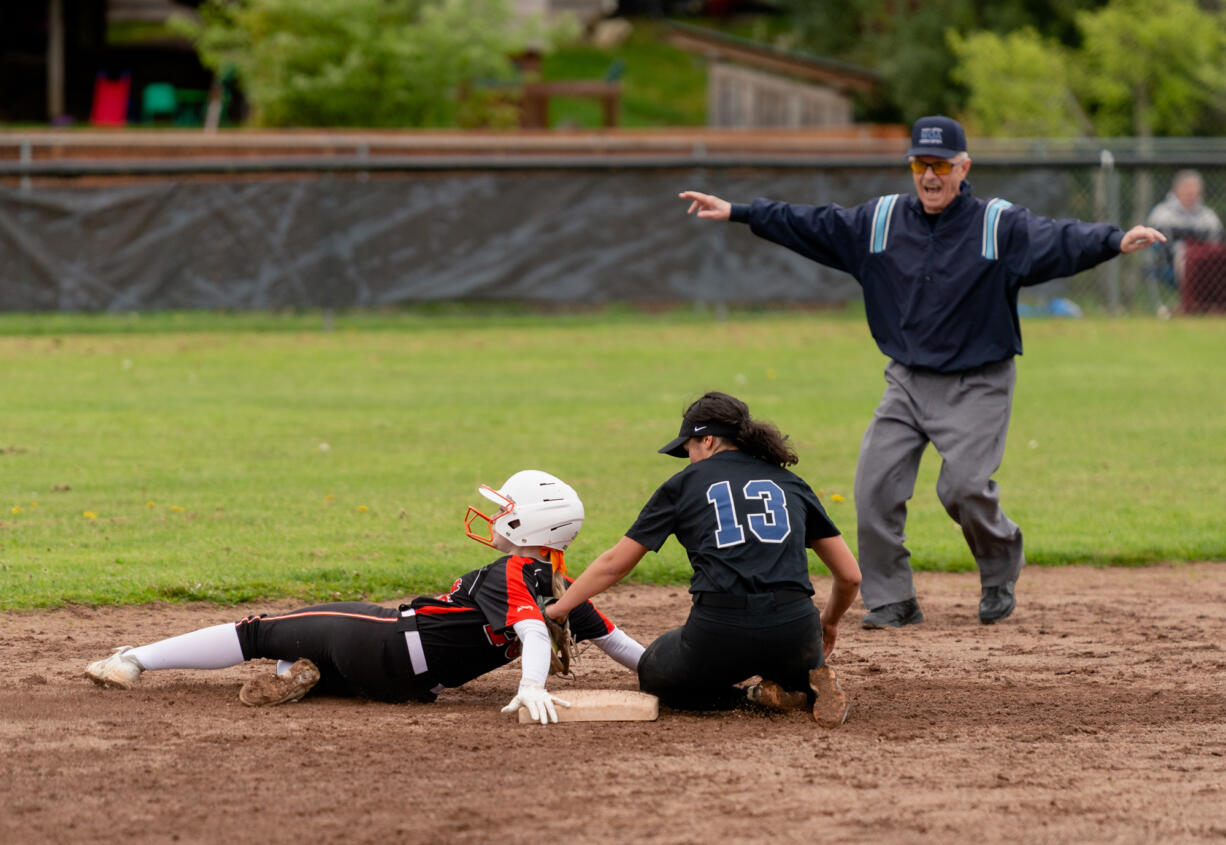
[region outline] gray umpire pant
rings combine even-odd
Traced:
[[[1024,564],[1022,530],[1000,510],[998,485],[991,478],[1002,462],[1016,376],[1015,361],[1011,358],[960,373],[939,374],[890,361],[885,370],[887,387],[861,444],[854,491],[858,522],[858,557],[862,572],[861,597],[869,609],[915,597],[909,552],[904,544],[907,502],[912,496],[923,450],[930,441],[943,459],[936,491],[949,516],[958,523],[978,566],[982,586],[999,586],[1018,577]]]

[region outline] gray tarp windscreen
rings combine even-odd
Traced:
[[[687,216],[678,192],[689,187],[746,202],[759,195],[796,202],[854,204],[881,194],[912,191],[908,172],[898,170],[592,170],[407,173],[367,178],[321,175],[308,178],[231,182],[149,182],[107,187],[0,188],[0,311],[329,308],[365,307],[451,299],[597,303],[613,301],[840,302],[860,296],[854,280],[753,236],[745,226],[717,224]],[[1065,209],[1067,172],[998,173],[1002,196],[1055,216],[1087,216],[1084,209]]]

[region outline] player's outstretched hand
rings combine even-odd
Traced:
[[[541,683],[525,679],[520,682],[517,693],[510,703],[501,710],[502,713],[515,713],[521,706],[526,707],[532,719],[544,725],[558,722],[555,703],[566,708],[571,706],[569,702],[551,695]]]
[[[1137,225],[1125,233],[1121,241],[1120,248],[1121,253],[1128,254],[1150,246],[1156,242],[1166,242],[1167,238],[1162,233],[1156,229],[1142,225]]]
[[[730,219],[731,207],[730,203],[716,196],[693,191],[684,191],[679,194],[680,199],[691,201],[687,214],[694,214],[697,210],[697,217],[704,219],[726,221]]]

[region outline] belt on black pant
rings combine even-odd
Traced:
[[[741,594],[736,594],[700,591],[693,594],[693,604],[707,607],[737,609],[747,608],[749,596]],[[799,590],[777,590],[766,593],[753,595],[772,596],[777,604],[785,604],[810,598],[810,594]]]
[[[413,673],[422,682],[430,687],[430,692],[436,694],[444,688],[442,684],[437,684],[430,675],[417,626],[416,611],[402,604],[397,629],[404,632],[406,644],[409,655]]]

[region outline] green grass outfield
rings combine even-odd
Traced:
[[[854,547],[853,475],[860,438],[882,390],[882,361],[859,315],[795,312],[735,313],[724,321],[688,311],[649,315],[622,309],[562,316],[440,307],[404,313],[337,315],[334,331],[322,332],[320,315],[0,315],[3,411],[0,418],[0,605],[2,609],[158,600],[240,601],[287,595],[306,600],[366,597],[374,601],[445,588],[457,574],[491,560],[495,553],[463,537],[465,506],[488,504],[474,490],[524,468],[546,469],[573,483],[587,503],[588,523],[569,555],[574,572],[622,535],[655,487],[684,464],[654,453],[675,432],[686,401],[713,387],[735,393],[792,436],[802,459],[800,467]],[[1134,564],[1172,560],[1226,560],[1226,364],[1226,322],[1218,320],[1026,320],[1026,343],[1005,464],[999,474],[1006,510],[1024,527],[1031,564]],[[920,569],[968,569],[973,565],[959,532],[935,500],[936,456],[930,449],[923,463],[909,522],[909,544]],[[640,580],[684,584],[690,568],[672,540],[635,571]]]

